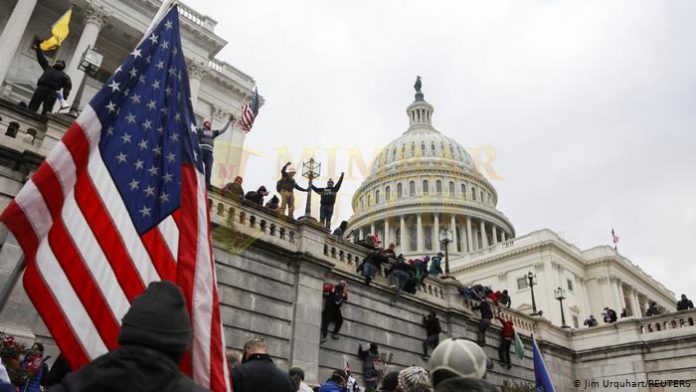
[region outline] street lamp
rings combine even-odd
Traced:
[[[88,47],[82,55],[80,62],[78,65],[78,70],[85,72],[87,76],[94,77],[99,72],[103,59],[103,55],[94,49],[95,48]],[[86,76],[81,82],[72,104],[69,112],[77,115],[85,84],[86,84]]]
[[[564,289],[560,287],[558,287],[558,288],[554,290],[554,294],[555,298],[559,301],[561,310],[562,326],[560,327],[565,328],[569,328],[569,327],[566,323],[564,315],[563,302],[563,301],[566,297],[566,294]]]
[[[302,168],[302,176],[308,179],[307,196],[304,219],[311,219],[311,207],[312,185],[312,180],[320,176],[321,163],[316,162],[312,157],[308,162],[304,162]]]
[[[450,275],[449,261],[448,254],[448,247],[449,243],[453,242],[453,237],[452,233],[449,229],[443,228],[439,230],[439,241],[444,245],[445,251],[445,275],[448,276]]]
[[[536,275],[529,271],[526,277],[528,279],[528,283],[531,290],[532,303],[533,311],[532,315],[538,315],[533,288],[534,285],[537,284],[536,279]]]

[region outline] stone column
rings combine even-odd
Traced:
[[[405,217],[401,215],[400,220],[400,253],[405,253],[406,249],[408,249],[406,231],[405,221]]]
[[[493,245],[497,244],[499,242],[498,237],[497,227],[494,224],[492,227],[492,235]]]
[[[481,248],[486,248],[489,246],[487,236],[486,234],[485,223],[482,219],[480,224],[481,244]]]
[[[362,227],[358,229],[359,239],[362,240],[364,239],[364,235]]]
[[[457,233],[456,224],[456,220],[454,215],[451,215],[450,220],[450,229],[452,233],[452,239],[453,239],[452,243],[454,246],[452,250],[452,252],[457,252],[459,233]]]
[[[372,235],[376,234],[375,230],[375,226],[373,222],[370,227],[370,234]]]
[[[502,236],[502,240],[503,242],[507,241],[507,235],[506,231],[502,230],[501,234]]]
[[[422,218],[421,214],[416,214],[417,220],[417,247],[416,251],[420,253],[421,252],[423,251],[424,245],[424,239],[422,222]]]
[[[625,298],[623,293],[622,284],[621,280],[617,278],[615,281],[616,289],[616,290],[618,294],[618,300],[617,302],[620,308],[616,309],[618,315],[619,314],[620,315],[622,311],[626,306]]]
[[[28,25],[31,16],[37,3],[37,0],[18,0],[0,36],[0,48],[2,48],[3,54],[0,58],[0,86],[4,81],[6,76],[13,61],[22,37]]]
[[[472,230],[471,219],[467,215],[466,220],[466,226],[467,246],[467,252],[470,252],[469,253],[473,251],[472,238]]]
[[[642,317],[642,310],[638,295],[637,289],[633,288],[631,298],[632,296],[633,310],[633,316],[636,317]]]
[[[468,251],[466,239],[466,232],[465,225],[463,224],[459,226],[459,238],[458,238],[461,243],[462,254],[463,253],[468,253]]]
[[[385,218],[384,223],[384,245],[385,249],[389,245],[391,237],[390,232],[389,220]]]
[[[66,102],[66,106],[71,106],[75,98],[78,90],[85,77],[85,72],[78,69],[83,53],[89,48],[94,48],[100,31],[106,21],[110,15],[109,11],[94,1],[89,1],[89,7],[84,11],[85,19],[85,23],[81,31],[81,34],[71,60],[67,63],[66,72],[71,79],[73,89]]]
[[[439,214],[435,213],[433,216],[434,221],[433,225],[433,229],[431,232],[431,242],[433,245],[433,249],[436,253],[437,252],[441,250],[441,247],[439,239],[439,233],[440,227],[439,218]]]
[[[195,111],[199,91],[202,79],[209,73],[209,66],[205,61],[196,59],[192,59],[186,58],[186,62],[188,70],[191,97],[191,101]]]

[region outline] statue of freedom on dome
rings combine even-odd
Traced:
[[[419,92],[420,94],[422,85],[421,78],[422,77],[418,76],[417,77],[416,81],[414,85],[414,89],[415,89],[418,94]]]

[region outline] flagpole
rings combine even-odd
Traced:
[[[20,257],[7,280],[0,291],[0,314],[3,312],[16,285],[23,273],[26,266],[26,258],[23,252]],[[7,235],[4,242],[3,247],[4,248],[8,246],[8,239],[13,236],[8,229]],[[1,226],[7,228],[3,223],[0,223]]]
[[[146,39],[151,32],[152,32],[159,22],[166,14],[170,8],[178,4],[178,0],[163,0],[161,5],[159,9],[152,20],[151,23],[143,35],[142,39],[139,41],[141,42]]]

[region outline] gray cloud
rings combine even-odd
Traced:
[[[237,2],[228,10],[211,0],[188,0],[189,5],[218,19],[217,33],[231,42],[219,57],[254,76],[266,101],[246,145],[264,156],[250,158],[245,181],[248,187],[275,183],[279,148],[287,147],[296,162],[304,148],[317,146],[317,158],[328,164],[327,148],[336,147],[336,171],[348,170],[349,148],[356,148],[368,164],[374,152],[401,134],[408,127],[404,110],[412,100],[414,75],[423,75],[425,98],[435,106],[434,126],[467,147],[490,145],[496,150],[494,168],[503,179],[492,179],[499,193],[499,208],[509,216],[520,235],[547,226],[583,248],[609,243],[612,224],[621,238],[620,251],[678,294],[683,292],[695,297],[696,211],[696,131],[696,90],[695,3],[691,1],[530,1],[468,2],[366,1],[338,2],[306,1]],[[360,184],[361,178],[348,179],[340,208],[341,219],[350,216],[349,194]]]

